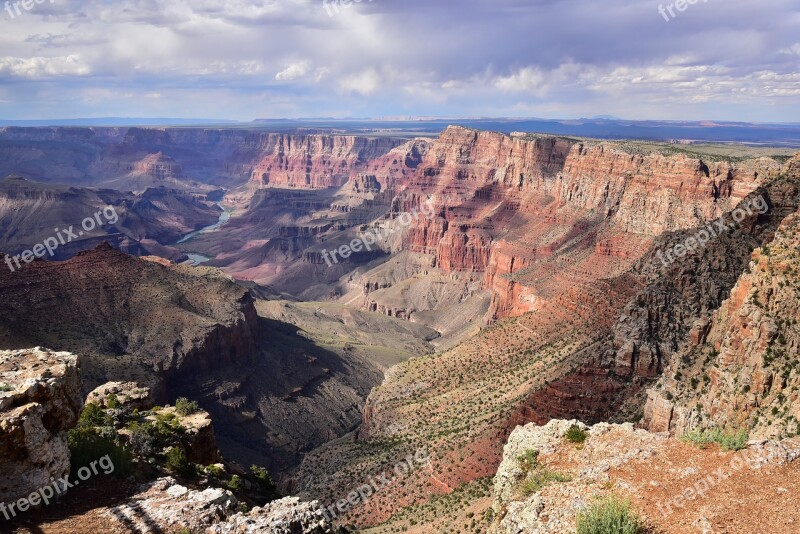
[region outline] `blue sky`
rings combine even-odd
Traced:
[[[346,7],[340,2],[317,0],[117,0],[29,0],[0,14],[0,119],[26,119],[120,116],[239,119],[294,117],[475,116],[567,118],[611,115],[634,119],[699,119],[780,122],[800,122],[800,3],[795,0],[700,0],[665,20],[658,7],[668,8],[675,0],[363,0]]]

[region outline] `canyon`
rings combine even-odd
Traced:
[[[781,441],[797,435],[797,213],[800,208],[800,154],[742,157],[694,152],[691,146],[498,133],[451,126],[434,138],[224,129],[63,128],[35,129],[11,127],[0,130],[0,173],[14,174],[0,184],[0,250],[13,252],[39,241],[49,228],[107,205],[119,207],[120,220],[112,231],[94,234],[52,261],[35,261],[14,273],[0,270],[0,350],[41,346],[80,355],[83,395],[112,380],[147,386],[160,404],[184,396],[198,401],[211,417],[221,454],[243,465],[266,464],[284,492],[327,506],[345,498],[369,476],[425,448],[432,462],[349,509],[337,521],[377,533],[410,526],[408,513],[445,502],[449,508],[415,526],[419,532],[456,524],[489,508],[507,513],[512,499],[491,503],[490,482],[504,462],[503,446],[516,429],[574,419],[586,425],[633,422],[644,429],[676,435],[716,427],[746,428],[754,437]],[[591,434],[615,433],[663,453],[666,445],[631,428],[592,427]],[[716,221],[728,230],[689,251],[663,259]],[[372,245],[329,263],[330,252],[363,240],[372,235]],[[181,237],[218,220],[218,202],[231,211],[231,218],[211,231]],[[211,258],[199,267],[178,264],[190,253]],[[737,207],[765,207],[736,217]],[[499,515],[492,529],[506,529]]]

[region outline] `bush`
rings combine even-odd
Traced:
[[[180,415],[185,417],[191,415],[200,411],[200,407],[198,403],[190,400],[184,397],[181,397],[176,400],[175,407],[175,411]]]
[[[274,500],[277,496],[277,488],[266,469],[255,465],[252,465],[250,469],[251,473],[255,479],[268,501]]]
[[[225,470],[217,465],[213,464],[205,467],[204,469],[206,474],[210,477],[214,478],[219,479],[225,474]]]
[[[570,442],[576,444],[583,444],[588,437],[588,433],[576,425],[572,425],[565,434],[565,438]]]
[[[95,427],[108,427],[113,426],[113,419],[105,411],[101,406],[95,403],[88,403],[85,406],[79,418],[78,426]]]
[[[148,457],[152,455],[156,452],[157,438],[154,425],[148,422],[138,422],[134,421],[128,427],[130,432],[129,437],[130,446],[137,455],[143,457]]]
[[[558,471],[553,471],[546,468],[540,468],[527,475],[525,479],[519,484],[518,489],[519,493],[525,498],[539,491],[545,487],[555,482],[567,482],[571,481],[571,477]]]
[[[115,394],[111,394],[108,398],[107,403],[107,407],[110,409],[117,409],[120,407],[120,403],[118,399]]]
[[[616,497],[606,497],[595,501],[584,511],[577,514],[577,534],[641,534],[645,532],[644,524],[637,514],[631,510],[630,502]]]
[[[518,461],[521,469],[526,473],[538,467],[538,461],[539,451],[534,449],[527,449],[523,454],[518,457]]]
[[[244,486],[243,480],[237,475],[233,475],[228,483],[228,486],[231,491],[239,491],[243,490]]]
[[[158,413],[155,417],[155,423],[153,423],[153,434],[160,443],[169,443],[174,442],[176,438],[185,433],[186,429],[180,424],[177,416],[173,413]]]
[[[712,429],[710,430],[695,430],[683,435],[681,439],[686,442],[693,443],[697,445],[705,445],[713,443],[719,444],[724,451],[737,451],[745,448],[750,434],[745,430],[741,430],[733,432],[720,429]]]
[[[182,448],[175,446],[177,447],[172,447],[167,451],[166,458],[166,467],[171,471],[185,477],[192,476],[194,472],[192,464],[188,461]]]
[[[114,466],[114,476],[125,477],[133,471],[133,456],[130,451],[119,443],[118,436],[111,417],[97,404],[91,403],[86,405],[79,419],[78,425],[68,432],[68,443],[73,474],[80,468],[88,465],[108,454]]]

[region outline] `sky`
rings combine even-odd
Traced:
[[[159,117],[252,120],[257,118],[422,116],[575,118],[608,115],[630,119],[800,122],[800,2],[796,0],[696,0],[693,5],[680,0],[269,0],[29,0],[6,3],[0,2],[0,119],[34,119],[101,117]]]

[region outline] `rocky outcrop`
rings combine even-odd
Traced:
[[[217,446],[212,419],[208,413],[202,410],[187,416],[178,416],[179,424],[186,430],[181,436],[181,442],[187,458],[190,462],[202,465],[210,465],[218,462],[220,458]],[[166,408],[163,412],[174,413],[174,408]]]
[[[256,507],[246,513],[239,512],[241,504],[230,491],[217,488],[208,488],[202,491],[194,490],[178,484],[172,477],[165,477],[143,485],[137,493],[129,498],[122,504],[109,509],[105,513],[111,522],[130,531],[149,533],[189,531],[210,534],[252,534],[261,533],[284,534],[332,534],[337,532],[325,516],[323,506],[317,502],[306,503],[291,497],[272,502],[262,507]]]
[[[134,382],[109,382],[99,386],[89,393],[86,399],[86,404],[93,403],[105,408],[112,407],[109,405],[115,403],[120,407],[142,410],[148,410],[156,404],[150,388],[141,386]]]
[[[83,406],[77,356],[66,352],[55,352],[38,348],[28,350],[0,351],[0,474],[0,502],[12,502],[52,483],[51,479],[64,477],[70,473],[70,463],[67,442],[67,431],[75,425]]]
[[[225,520],[236,512],[239,502],[230,491],[216,488],[209,488],[202,491],[193,490],[178,484],[172,477],[165,477],[143,485],[136,494],[126,499],[124,503],[107,510],[106,515],[110,521],[131,531],[145,533],[174,532],[185,530],[194,532],[203,530]]]
[[[644,423],[649,429],[682,433],[695,428],[719,427],[749,430],[754,437],[779,438],[799,434],[800,403],[795,392],[800,385],[797,367],[800,341],[795,324],[800,316],[800,297],[796,267],[800,261],[800,216],[793,214],[783,220],[774,238],[753,252],[748,269],[741,276],[720,308],[708,319],[696,325],[688,347],[672,361],[660,384],[648,393]]]
[[[611,425],[601,423],[589,428],[577,421],[552,420],[544,426],[529,425],[517,427],[511,434],[503,450],[503,459],[494,478],[493,497],[494,520],[489,529],[489,534],[505,534],[559,532],[574,532],[575,515],[589,504],[593,495],[599,495],[598,488],[590,488],[607,480],[609,469],[637,460],[645,460],[654,455],[667,439],[662,436],[656,436],[640,430],[634,430],[632,425]],[[526,452],[535,452],[537,465],[548,465],[551,458],[575,445],[568,443],[564,435],[573,425],[588,433],[580,452],[571,455],[569,468],[560,472],[564,481],[553,483],[553,487],[544,486],[531,494],[521,491],[521,485],[531,468],[521,460]],[[626,448],[618,447],[624,443]]]
[[[783,517],[775,521],[761,517],[742,519],[751,513],[762,514],[767,507],[777,511],[792,498],[787,489],[775,491],[797,469],[791,465],[800,455],[800,440],[750,442],[747,449],[736,453],[707,450],[668,437],[633,428],[631,424],[617,425],[600,423],[588,428],[575,421],[553,420],[544,426],[528,425],[514,429],[504,448],[502,462],[494,478],[493,499],[493,521],[488,530],[490,534],[534,534],[576,532],[576,516],[597,499],[612,497],[630,504],[630,509],[650,530],[667,533],[701,532],[777,532]],[[582,444],[571,443],[565,437],[566,431],[574,424],[588,433]],[[549,474],[539,477],[539,484],[523,484],[533,474]],[[773,506],[764,503],[781,500]]]
[[[135,175],[146,175],[151,177],[158,181],[167,181],[183,177],[183,172],[181,168],[174,159],[167,156],[160,152],[154,154],[150,154],[132,166],[131,173]]]
[[[205,534],[257,534],[269,532],[275,534],[333,534],[340,531],[331,524],[324,508],[318,501],[304,502],[295,497],[288,497],[270,503],[262,507],[257,507],[246,513],[238,513],[227,520],[207,529]]]

